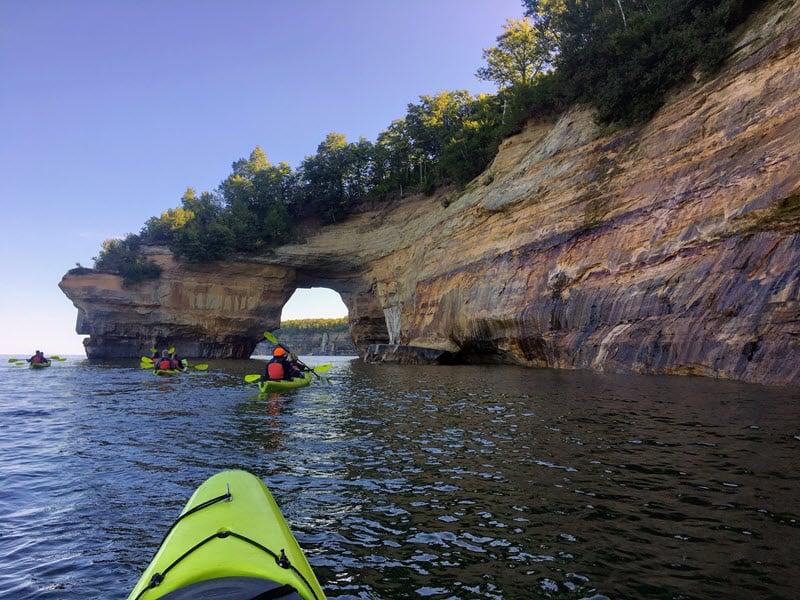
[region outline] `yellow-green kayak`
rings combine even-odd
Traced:
[[[128,600],[211,598],[244,599],[261,598],[323,600],[325,596],[317,579],[267,487],[260,479],[245,471],[231,470],[215,474],[197,489],[169,531],[153,559],[130,594]]]
[[[311,371],[304,371],[302,376],[287,380],[277,380],[263,379],[258,382],[259,391],[262,393],[273,392],[278,392],[309,385],[313,376]]]

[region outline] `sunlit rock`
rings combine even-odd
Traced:
[[[600,131],[589,112],[576,108],[553,123],[535,123],[503,144],[494,163],[463,191],[442,191],[433,197],[408,197],[366,210],[311,236],[305,243],[279,247],[265,256],[200,267],[169,263],[161,280],[124,291],[112,275],[66,275],[60,286],[79,308],[78,333],[89,334],[88,356],[132,356],[155,340],[179,340],[199,356],[247,356],[266,329],[278,328],[281,308],[297,287],[328,287],[338,291],[349,310],[351,336],[363,357],[372,343],[432,350],[413,354],[451,361],[508,363],[537,367],[712,376],[775,384],[800,384],[800,39],[800,3],[759,14],[741,38],[726,70],[713,80],[681,91],[644,127],[611,132]]]

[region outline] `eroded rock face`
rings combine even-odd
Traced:
[[[121,278],[110,274],[96,273],[65,275],[59,286],[78,308],[77,333],[91,335],[84,344],[88,358],[136,357],[150,352],[150,347],[163,348],[174,345],[185,357],[241,358],[249,356],[256,344],[263,340],[264,324],[279,322],[281,308],[293,291],[290,270],[279,266],[227,263],[222,268],[218,265],[184,265],[175,261],[166,248],[149,248],[150,259],[163,267],[162,278],[124,289]]]
[[[537,124],[505,142],[493,165],[463,192],[443,192],[435,198],[411,198],[353,216],[345,222],[323,229],[302,245],[287,245],[260,259],[204,267],[172,265],[160,280],[133,292],[115,289],[110,275],[66,276],[60,286],[79,308],[78,332],[92,335],[86,353],[107,357],[136,339],[148,347],[154,334],[194,341],[199,356],[245,356],[264,330],[278,327],[281,307],[297,287],[325,286],[339,291],[350,312],[352,338],[363,355],[372,343],[421,347],[446,353],[450,360],[508,362],[522,365],[620,372],[693,374],[778,384],[800,384],[800,27],[800,4],[784,10],[774,7],[761,13],[743,36],[729,68],[716,79],[682,92],[643,128],[602,135],[587,112],[576,109],[553,124]],[[205,284],[217,291],[198,292]]]

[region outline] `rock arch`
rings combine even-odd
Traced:
[[[213,358],[248,358],[265,331],[279,328],[282,307],[299,287],[326,287],[338,292],[348,309],[351,337],[361,355],[370,344],[389,341],[383,313],[369,283],[356,273],[337,271],[331,268],[320,269],[297,256],[292,260],[255,261],[242,260],[202,265],[184,263],[176,260],[167,247],[145,247],[148,259],[162,266],[162,277],[125,289],[119,276],[85,269],[73,270],[64,276],[58,285],[78,309],[76,332],[90,336],[83,341],[88,358],[135,358],[149,351],[150,347],[177,346],[185,356]]]

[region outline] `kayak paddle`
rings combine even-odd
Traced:
[[[151,358],[146,356],[142,356],[140,363],[140,368],[146,369],[150,369],[154,368],[154,360]],[[208,369],[209,365],[207,364],[199,364],[195,365],[187,364],[187,368],[191,367],[199,371],[204,371]]]
[[[13,358],[9,358],[8,361],[10,363],[15,363],[18,367],[28,361],[26,360]],[[51,356],[46,360],[54,361],[58,361],[62,362],[68,359],[59,356],[55,356]]]
[[[248,374],[244,376],[244,381],[248,383],[256,382],[262,379],[262,374]],[[332,368],[332,363],[329,363],[317,366],[310,370],[315,373],[322,372],[326,372]]]

